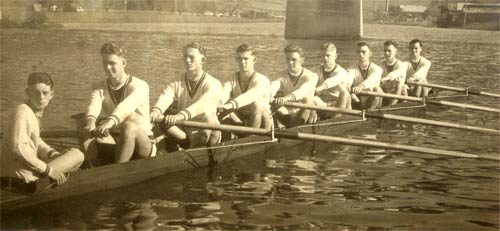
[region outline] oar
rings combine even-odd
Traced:
[[[486,133],[494,135],[500,135],[500,131],[498,130],[467,125],[445,122],[425,119],[410,117],[389,114],[385,114],[376,112],[365,111],[364,116],[368,118],[384,119],[416,123],[452,128]],[[293,102],[287,102],[283,105],[291,107],[307,109],[332,112],[359,116],[363,116],[363,111],[359,110],[341,109],[343,108],[330,107],[311,105]]]
[[[392,94],[373,92],[365,91],[363,91],[359,94],[364,95],[379,97],[390,98],[404,100],[409,101],[420,102],[428,104],[440,105],[456,107],[467,109],[477,110],[491,112],[500,113],[500,109],[479,106],[475,105],[471,105],[439,100],[435,100],[416,97],[398,95]]]
[[[370,141],[357,139],[329,136],[311,134],[285,131],[275,131],[273,136],[287,139],[293,139],[310,141],[331,142],[352,145],[398,150],[405,151],[409,151],[429,154],[449,156],[457,157],[470,158],[494,160],[500,161],[500,158],[496,156],[479,155],[471,154],[455,151],[444,150],[398,144],[387,143],[375,141]],[[266,129],[245,127],[239,126],[211,124],[192,121],[177,121],[175,125],[180,126],[204,129],[227,131],[250,134],[265,136],[272,136],[272,132]],[[164,117],[159,117],[153,122],[161,122]]]
[[[60,131],[41,131],[40,136],[40,137],[45,138],[61,138],[72,137],[76,137],[78,136],[78,132],[73,130],[62,130]],[[3,133],[4,132],[0,133],[0,138],[3,138]]]
[[[474,95],[487,96],[493,97],[500,98],[500,94],[498,94],[487,92],[469,89],[469,88],[458,87],[448,86],[436,84],[426,83],[413,82],[409,82],[406,84],[413,85],[427,87],[429,87],[439,89],[452,91],[466,93]]]

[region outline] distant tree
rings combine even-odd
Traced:
[[[389,5],[389,9],[388,14],[390,16],[395,17],[397,18],[402,16],[403,14],[403,12],[401,8],[399,7],[401,6],[395,5]]]
[[[448,27],[450,23],[451,19],[451,18],[448,11],[447,2],[443,0],[434,0],[429,3],[427,10],[425,11],[425,15],[426,19],[430,21],[435,23],[438,27]]]

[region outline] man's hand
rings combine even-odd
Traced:
[[[92,136],[93,131],[94,131],[96,126],[95,125],[95,120],[96,122],[95,118],[89,118],[86,120],[86,124],[84,128],[83,129],[85,133],[91,136]]]
[[[165,126],[170,127],[175,125],[176,121],[182,121],[186,119],[183,114],[177,114],[175,115],[167,115],[165,116],[163,121]]]
[[[353,93],[357,94],[362,93],[360,92],[364,89],[363,88],[362,86],[355,86],[357,87],[353,87],[352,90]]]
[[[159,112],[160,111],[154,110],[152,112],[151,110],[150,116],[150,120],[151,122],[155,122],[155,120],[156,120],[163,114]]]
[[[381,78],[381,81],[382,83],[390,80],[390,77],[388,76]]]
[[[51,171],[49,171],[48,177],[56,181],[57,185],[60,185],[66,182],[67,180],[66,175],[65,177],[64,173],[59,172],[52,168]]]
[[[315,92],[315,94],[318,94],[324,90],[324,87],[322,86],[318,86],[320,87],[316,87]]]
[[[104,137],[109,135],[109,129],[115,125],[115,123],[114,121],[110,119],[105,119],[107,120],[103,123],[99,125],[95,128],[93,133],[94,135],[94,137],[100,137],[98,138]]]
[[[291,99],[287,98],[289,97],[277,97],[279,98],[275,98],[275,104],[279,106],[282,106]]]
[[[227,103],[223,105],[218,105],[217,110],[218,113],[222,113],[226,111],[232,110],[234,109],[234,105],[231,103]]]
[[[409,79],[408,77],[408,82],[419,82],[419,79],[417,77],[413,76],[412,75]]]

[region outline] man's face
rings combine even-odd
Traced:
[[[371,52],[369,47],[367,46],[360,46],[362,47],[357,47],[357,51],[358,57],[360,62],[369,62],[371,56]]]
[[[329,49],[331,50],[326,50],[322,52],[322,62],[325,67],[325,68],[330,69],[334,67],[336,63],[337,54],[336,50],[335,50]]]
[[[387,45],[389,46],[384,46],[384,56],[386,60],[391,62],[395,60],[396,59],[397,49],[392,45]]]
[[[203,54],[201,54],[199,50],[195,48],[188,48],[183,50],[183,60],[185,68],[188,71],[194,71],[201,70],[203,65],[205,61],[205,58]]]
[[[417,42],[417,43],[412,44],[409,46],[410,54],[412,57],[416,57],[420,56],[421,50],[422,52],[422,48],[420,44],[420,43]]]
[[[245,72],[250,72],[254,71],[254,65],[256,61],[256,57],[253,55],[251,51],[243,51],[245,52],[240,52],[236,53],[236,57],[235,58],[238,65],[240,71]]]
[[[34,106],[37,110],[42,110],[47,107],[49,103],[53,96],[53,92],[50,86],[45,84],[46,83],[36,83],[38,84],[31,85],[26,88],[26,91],[30,105]]]
[[[122,57],[115,54],[105,54],[101,56],[103,64],[104,70],[108,77],[113,79],[118,80],[124,75],[125,71],[126,64],[126,60]]]
[[[285,54],[286,58],[287,65],[290,72],[297,72],[302,69],[301,68],[304,61],[304,59],[299,52],[289,52]]]

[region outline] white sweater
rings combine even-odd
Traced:
[[[111,94],[107,79],[102,80],[92,85],[93,90],[91,96],[90,103],[87,109],[86,114],[87,117],[91,117],[98,118],[102,111],[105,117],[113,119],[117,125],[130,118],[136,124],[145,131],[147,135],[152,135],[150,119],[149,92],[149,87],[146,82],[138,78],[131,76],[130,82],[124,86],[123,95],[123,100],[117,104],[115,103]]]
[[[43,141],[40,136],[40,124],[35,114],[29,106],[25,104],[21,104],[15,108],[15,110],[11,112],[4,131],[5,131],[2,141],[1,158],[1,175],[5,177],[15,177],[23,179],[27,183],[38,179],[40,174],[46,170],[47,166],[46,161],[49,161],[48,155],[52,148]]]

